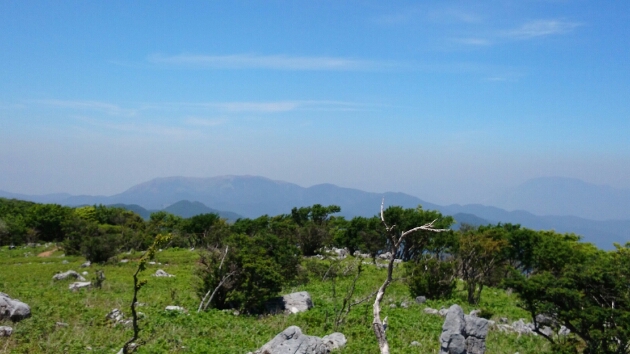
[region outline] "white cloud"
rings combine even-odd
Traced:
[[[200,68],[231,69],[259,69],[319,71],[331,70],[337,71],[372,70],[385,67],[389,67],[393,65],[392,63],[387,63],[364,60],[343,58],[339,57],[318,57],[275,55],[236,54],[232,55],[203,55],[183,54],[168,56],[157,54],[153,54],[148,57],[149,62],[155,64],[185,67]]]
[[[507,37],[519,39],[529,39],[539,37],[569,33],[581,25],[580,23],[563,21],[561,20],[534,20],[524,24],[520,27],[512,30],[506,31],[502,34]]]

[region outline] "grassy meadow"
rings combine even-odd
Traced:
[[[109,264],[80,268],[85,259],[63,255],[54,245],[37,247],[0,248],[0,291],[31,306],[32,317],[14,324],[8,321],[0,324],[12,326],[14,330],[12,337],[0,338],[0,353],[116,353],[132,335],[132,328],[110,323],[105,316],[114,308],[121,309],[127,319],[132,293],[132,277],[141,254],[120,254],[119,259],[130,259],[128,263],[113,262]],[[149,281],[139,294],[139,302],[145,304],[137,309],[146,315],[140,322],[142,344],[138,353],[246,353],[257,349],[287,327],[296,324],[307,334],[321,336],[334,332],[334,314],[356,274],[352,271],[334,281],[321,279],[328,268],[326,260],[303,260],[309,281],[283,289],[285,293],[305,290],[311,293],[315,307],[307,312],[291,315],[246,316],[213,309],[200,313],[196,312],[200,300],[195,292],[196,279],[194,275],[198,253],[186,249],[167,249],[157,253],[155,261],[162,264],[151,265],[140,277]],[[465,294],[461,291],[448,301],[432,301],[419,305],[412,300],[404,283],[398,280],[388,288],[383,306],[382,317],[389,316],[387,333],[392,353],[438,353],[443,317],[425,314],[423,310],[426,306],[439,309],[458,302],[466,312],[481,307],[492,310],[494,321],[506,316],[510,322],[529,316],[515,304],[517,299],[501,290],[490,288],[484,290],[481,302],[476,308],[465,304]],[[337,331],[344,333],[348,340],[347,346],[337,353],[378,353],[378,346],[371,328],[371,300],[354,307],[346,321]],[[500,333],[491,329],[487,341],[487,353],[539,353],[548,350],[547,342],[539,337]],[[102,269],[107,277],[101,289],[85,289],[75,292],[68,290],[68,285],[75,280],[53,281],[53,274],[71,269],[78,272],[89,271],[86,279],[93,280],[96,269]],[[375,291],[384,279],[386,271],[371,265],[363,265],[363,272],[357,283],[354,299],[364,297]],[[188,311],[183,313],[164,311],[167,305],[180,305]],[[169,278],[151,277],[158,268],[176,276]],[[357,261],[349,256],[341,265],[341,269],[352,266]],[[394,277],[403,275],[400,264]],[[399,307],[402,301],[410,303],[408,308]],[[421,346],[411,346],[412,341],[419,341]],[[48,250],[47,257],[37,257]],[[57,321],[68,325],[58,326]]]

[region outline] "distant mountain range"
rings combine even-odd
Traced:
[[[414,208],[421,204],[424,209],[437,210],[446,215],[452,215],[458,222],[476,225],[491,223],[517,223],[533,229],[553,229],[559,232],[572,232],[584,236],[585,241],[592,242],[602,248],[611,249],[613,242],[624,243],[630,241],[630,216],[612,220],[625,214],[621,212],[607,214],[612,216],[606,220],[600,216],[607,215],[603,212],[593,213],[593,217],[569,216],[561,210],[575,211],[571,204],[588,197],[598,201],[599,209],[594,207],[590,210],[604,210],[615,205],[624,206],[624,198],[617,198],[618,202],[606,202],[609,190],[581,182],[589,192],[577,192],[573,186],[581,186],[573,180],[564,179],[570,185],[562,184],[563,179],[540,179],[516,188],[502,196],[495,197],[498,202],[513,206],[507,209],[517,209],[519,195],[526,199],[523,205],[531,204],[532,209],[511,211],[477,204],[440,206],[403,193],[372,193],[350,188],[344,188],[329,184],[321,184],[306,188],[291,183],[254,176],[222,176],[209,178],[196,178],[180,177],[158,178],[135,186],[122,193],[111,196],[74,196],[67,194],[55,194],[36,196],[22,195],[0,191],[0,197],[21,199],[44,203],[55,203],[72,206],[97,204],[110,205],[122,204],[144,216],[151,211],[164,210],[186,217],[202,213],[217,212],[223,217],[233,220],[240,216],[254,218],[265,214],[270,215],[287,214],[293,207],[308,206],[315,204],[338,205],[343,209],[340,214],[347,217],[376,215],[380,209],[381,199],[385,198],[385,205],[397,205],[407,208]],[[549,204],[548,195],[554,199],[567,201],[562,209],[563,204],[559,202],[546,207],[533,208],[539,204]],[[602,194],[595,197],[591,194],[593,190],[600,190]],[[567,195],[550,190],[566,191]],[[534,213],[557,215],[535,215]],[[554,183],[559,185],[553,190]]]
[[[509,210],[525,210],[538,215],[570,215],[595,220],[630,219],[630,190],[617,189],[609,186],[591,184],[577,179],[554,177],[532,179],[506,192],[488,199],[483,203]]]

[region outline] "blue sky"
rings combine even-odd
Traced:
[[[179,175],[200,177],[233,174],[260,175],[308,186],[323,182],[372,191],[403,191],[435,203],[479,203],[496,191],[542,176],[563,176],[630,189],[630,2],[535,0],[527,1],[429,1],[425,2],[337,1],[265,1],[181,2],[149,1],[65,2],[0,1],[0,190],[23,193],[115,194],[150,178]]]

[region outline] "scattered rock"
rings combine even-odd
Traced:
[[[415,302],[418,304],[422,304],[425,303],[427,299],[426,298],[425,296],[418,296],[415,298]]]
[[[173,277],[174,275],[168,273],[161,269],[158,269],[153,276],[158,277]]]
[[[60,263],[65,264],[67,264],[70,263],[66,260],[64,260]]]
[[[499,319],[499,322],[502,323],[508,323],[508,319],[505,317],[503,317]]]
[[[322,337],[322,340],[326,346],[329,350],[330,351],[332,351],[336,349],[344,347],[347,342],[346,336],[339,332],[336,332],[329,335]]]
[[[87,276],[89,273],[87,271],[83,271],[82,274],[82,275]]]
[[[397,308],[396,304],[393,304],[393,303],[388,306],[393,309]]]
[[[91,262],[89,261],[84,262],[86,263],[81,264],[81,266],[79,267],[86,268],[91,266]]]
[[[130,261],[127,259],[123,259],[118,262],[120,263],[127,263]]]
[[[56,325],[58,327],[67,327],[70,326],[66,323],[62,322],[56,322],[55,326]]]
[[[124,314],[118,309],[113,309],[111,312],[106,315],[106,319],[110,320],[112,322],[116,325],[120,324],[124,326],[131,326],[133,321],[130,319],[124,319]],[[140,316],[137,317],[141,318]],[[139,312],[138,315],[140,314]]]
[[[420,346],[420,343],[417,341],[412,341],[410,344],[410,346]]]
[[[449,309],[448,309],[443,308],[438,311],[438,314],[443,317],[446,317],[449,311]]]
[[[334,333],[328,336],[323,339],[315,336],[311,336],[303,334],[300,328],[296,326],[290,326],[260,348],[253,354],[327,354],[332,350],[344,346],[346,342],[345,336],[340,333]]]
[[[31,312],[30,308],[27,304],[15,299],[10,298],[7,294],[0,292],[0,320],[7,318],[15,322],[22,320],[31,316]]]
[[[312,299],[309,293],[305,291],[284,295],[271,300],[266,304],[266,308],[268,312],[274,314],[283,312],[288,314],[289,313],[297,313],[306,311],[313,307]]]
[[[511,326],[514,332],[518,333],[520,335],[525,335],[536,334],[533,330],[533,325],[529,326],[529,324],[526,324],[523,319],[519,319],[518,321],[513,322]]]
[[[165,309],[167,311],[177,311],[184,312],[186,311],[183,307],[170,305],[168,306],[166,306]]]
[[[76,291],[80,289],[85,288],[91,287],[91,282],[75,282],[69,285],[69,290]]]
[[[69,270],[67,271],[62,273],[58,273],[53,276],[53,280],[64,280],[69,278],[73,278],[79,281],[84,282],[86,281],[86,279],[74,270]]]
[[[439,314],[439,311],[435,309],[427,307],[423,311],[428,314],[435,315]]]
[[[402,301],[404,302],[401,302],[400,307],[404,308],[408,308],[409,306],[409,305],[406,301]]]
[[[381,259],[389,260],[392,255],[390,252],[386,252],[384,253],[377,256],[377,257]]]
[[[0,337],[7,337],[11,336],[13,330],[12,327],[6,326],[0,326]]]
[[[561,336],[565,336],[569,335],[571,331],[563,325],[564,326],[561,326],[558,332],[558,335]]]
[[[544,314],[537,314],[535,318],[536,322],[539,326],[542,325],[549,326],[553,326],[557,323],[556,322],[551,316]]]

